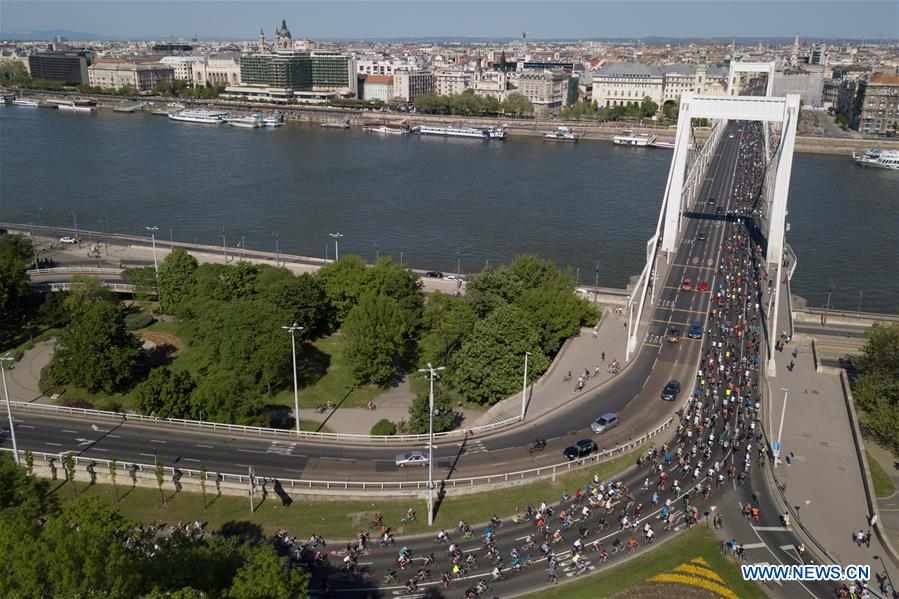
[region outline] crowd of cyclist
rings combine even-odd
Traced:
[[[500,542],[497,531],[503,524],[495,515],[483,529],[475,530],[462,520],[453,532],[439,531],[434,539],[434,550],[415,555],[406,545],[396,549],[395,563],[384,572],[380,584],[405,587],[407,594],[419,593],[422,584],[464,589],[464,598],[476,599],[490,595],[492,583],[541,564],[550,582],[558,582],[560,569],[568,575],[582,574],[619,552],[634,552],[653,541],[658,531],[693,526],[710,510],[701,508],[715,488],[732,480],[742,485],[753,464],[765,462],[768,453],[756,424],[761,405],[757,396],[761,337],[760,306],[766,276],[762,268],[762,250],[749,231],[763,174],[763,138],[757,126],[743,125],[730,212],[722,225],[724,233],[710,296],[703,354],[689,398],[678,412],[680,420],[673,442],[649,449],[637,462],[643,481],[638,494],[620,481],[603,481],[597,476],[553,504],[528,505],[514,520],[530,522],[530,529],[521,542]],[[333,555],[341,564],[330,563],[330,569],[362,576],[357,559],[368,552],[372,543],[389,548],[397,544],[390,530],[374,514],[370,532],[360,532],[355,541]],[[314,536],[306,543],[285,535],[279,540],[292,557],[317,569],[327,558],[324,539]],[[759,507],[755,506],[749,516],[757,519]],[[412,509],[403,521],[415,520]]]

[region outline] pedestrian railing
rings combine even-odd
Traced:
[[[105,274],[120,275],[124,269],[75,266],[77,267],[58,267],[33,269],[26,271],[29,276],[41,275],[64,274]]]
[[[434,481],[442,489],[452,489],[544,478],[596,464],[632,451],[658,435],[671,426],[675,419],[671,417],[652,430],[636,439],[578,460],[553,464],[525,470],[474,477]],[[253,474],[246,474],[206,471],[206,480],[249,485],[263,478],[273,479],[286,488],[339,492],[350,491],[423,491],[429,488],[428,480],[408,481],[361,481],[357,480],[335,481],[297,479],[285,479],[260,471]],[[32,457],[63,466],[63,461],[67,453],[71,455],[76,467],[82,466],[95,468],[102,465],[102,472],[108,472],[111,461],[106,459],[80,456],[70,452],[57,453],[31,452]],[[179,480],[185,477],[199,481],[203,475],[203,471],[163,465],[165,474],[171,478],[175,477]],[[132,470],[139,472],[155,472],[157,465],[122,461],[115,461],[115,469],[127,473]],[[20,457],[25,457],[26,450],[19,450]],[[0,448],[11,453],[12,449]]]
[[[30,283],[32,289],[43,292],[44,291],[56,292],[57,291],[67,291],[72,287],[72,282],[49,282],[45,283]],[[111,283],[103,281],[102,284],[112,291],[122,293],[135,293],[135,285],[120,283]]]
[[[163,418],[127,412],[116,412],[46,404],[22,402],[10,402],[14,409],[101,419],[155,424],[181,428],[205,430],[215,432],[224,431],[262,437],[297,438],[304,440],[316,440],[341,444],[380,445],[427,443],[429,435],[425,434],[385,436],[302,431],[298,433],[292,429],[284,429],[250,426],[184,419]],[[496,430],[521,421],[521,414],[504,420],[482,426],[437,433],[433,435],[437,441],[463,439]]]

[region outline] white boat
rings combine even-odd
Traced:
[[[39,105],[38,101],[34,100],[20,99],[17,98],[12,100],[11,104],[16,106],[31,107],[38,107]]]
[[[89,100],[87,101],[77,101],[61,102],[56,104],[59,110],[63,110],[79,112],[93,112],[97,110],[96,103]]]
[[[556,131],[548,132],[543,134],[544,139],[555,141],[573,142],[577,142],[580,136],[579,134],[575,133],[566,127],[558,127]]]
[[[321,128],[333,128],[350,129],[350,122],[348,117],[338,121],[327,121],[320,124]]]
[[[254,115],[254,116],[228,118],[224,119],[228,125],[240,128],[258,128],[263,126],[262,120]]]
[[[433,125],[422,125],[416,129],[422,135],[435,135],[449,137],[458,137],[482,139],[504,139],[508,136],[504,127],[491,128],[485,127],[472,127]]]
[[[406,125],[396,124],[375,124],[363,126],[363,131],[379,133],[391,135],[404,135],[409,133],[412,131]]]
[[[632,146],[645,147],[656,141],[656,135],[636,134],[631,130],[625,130],[619,135],[613,136],[613,143],[617,145],[628,145]]]
[[[267,115],[260,113],[255,113],[253,117],[259,119],[261,127],[266,127],[270,128],[279,127],[284,125],[284,118],[282,114]]]
[[[671,141],[662,141],[656,140],[649,144],[650,147],[656,148],[673,150],[675,147],[675,142]]]
[[[899,170],[899,150],[880,150],[874,149],[866,152],[862,155],[858,155],[853,152],[852,157],[856,164],[863,166],[893,170]]]
[[[207,124],[219,124],[223,123],[230,113],[219,111],[197,110],[184,110],[179,112],[169,113],[168,118],[176,121]]]

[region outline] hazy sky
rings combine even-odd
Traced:
[[[261,26],[269,36],[285,17],[294,37],[339,38],[445,36],[486,37],[514,37],[527,30],[532,38],[564,38],[660,36],[691,37],[772,36],[813,38],[832,37],[899,38],[899,2],[858,0],[827,1],[807,0],[780,1],[776,0],[694,2],[690,1],[590,1],[576,2],[557,0],[526,2],[511,0],[486,2],[449,0],[283,2],[245,0],[239,2],[127,0],[103,1],[82,1],[0,0],[0,30],[6,32],[39,31],[59,29],[125,37],[222,37],[255,38]]]

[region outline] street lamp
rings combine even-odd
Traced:
[[[224,263],[226,264],[228,263],[227,246],[226,244],[225,229],[224,227],[221,227],[220,231],[222,235],[223,247],[223,251]]]
[[[151,233],[151,237],[153,249],[154,265],[154,269],[158,277],[158,265],[156,249],[155,242],[155,232],[160,228],[157,226],[146,226],[145,229]]]
[[[831,280],[827,295],[827,299],[825,307],[825,311],[822,324],[825,325],[827,324],[828,313],[830,308],[832,292],[835,288],[835,284],[833,280]]]
[[[429,440],[428,447],[429,451],[428,460],[428,466],[429,470],[428,477],[428,526],[433,526],[433,490],[434,486],[433,477],[433,427],[434,405],[434,382],[438,377],[437,372],[446,368],[444,367],[433,367],[429,361],[426,368],[417,370],[420,372],[427,372],[429,376]]]
[[[599,263],[598,259],[595,263],[595,273],[594,296],[594,304],[596,306],[598,298],[598,285]]]
[[[76,214],[75,216],[75,211],[71,211],[72,217],[73,215],[73,219],[75,234],[75,238],[77,242],[79,239],[77,223]]]
[[[374,246],[376,250],[376,264],[379,260],[380,256],[379,247],[376,241],[374,244]]]
[[[872,558],[881,562],[883,569],[888,581],[891,588],[895,589],[892,579],[883,559],[880,555],[873,555]]]
[[[339,247],[338,249],[339,238],[343,236],[343,234],[338,232],[336,233],[330,233],[329,236],[335,239],[335,261],[339,261]]]
[[[293,378],[295,402],[295,412],[296,432],[299,437],[300,431],[300,420],[298,398],[298,386],[296,364],[295,339],[295,332],[298,330],[303,330],[304,327],[300,326],[296,323],[292,326],[282,326],[282,329],[286,330],[290,333],[291,339],[293,366]]]
[[[777,440],[776,440],[773,452],[774,460],[774,466],[776,467],[778,463],[780,454],[782,450],[782,431],[789,390],[786,388],[780,388],[784,393],[782,408],[782,412],[779,426]]]
[[[279,238],[279,234],[276,230],[272,235],[274,236],[275,240],[276,265],[276,267],[280,265],[280,259]]]
[[[2,376],[3,385],[5,400],[8,416],[9,423],[14,455],[17,466],[21,466],[20,457],[18,453],[16,436],[14,426],[13,416],[12,416],[10,400],[5,374],[4,361],[14,362],[13,357],[8,354],[0,357],[0,376]]]
[[[458,278],[461,274],[461,267],[462,249],[460,246],[457,250],[457,267],[456,274]]]
[[[524,420],[527,400],[527,388],[528,380],[527,376],[528,368],[528,358],[532,353],[526,351],[525,354],[524,370],[523,385],[522,399],[521,414],[521,419]]]

